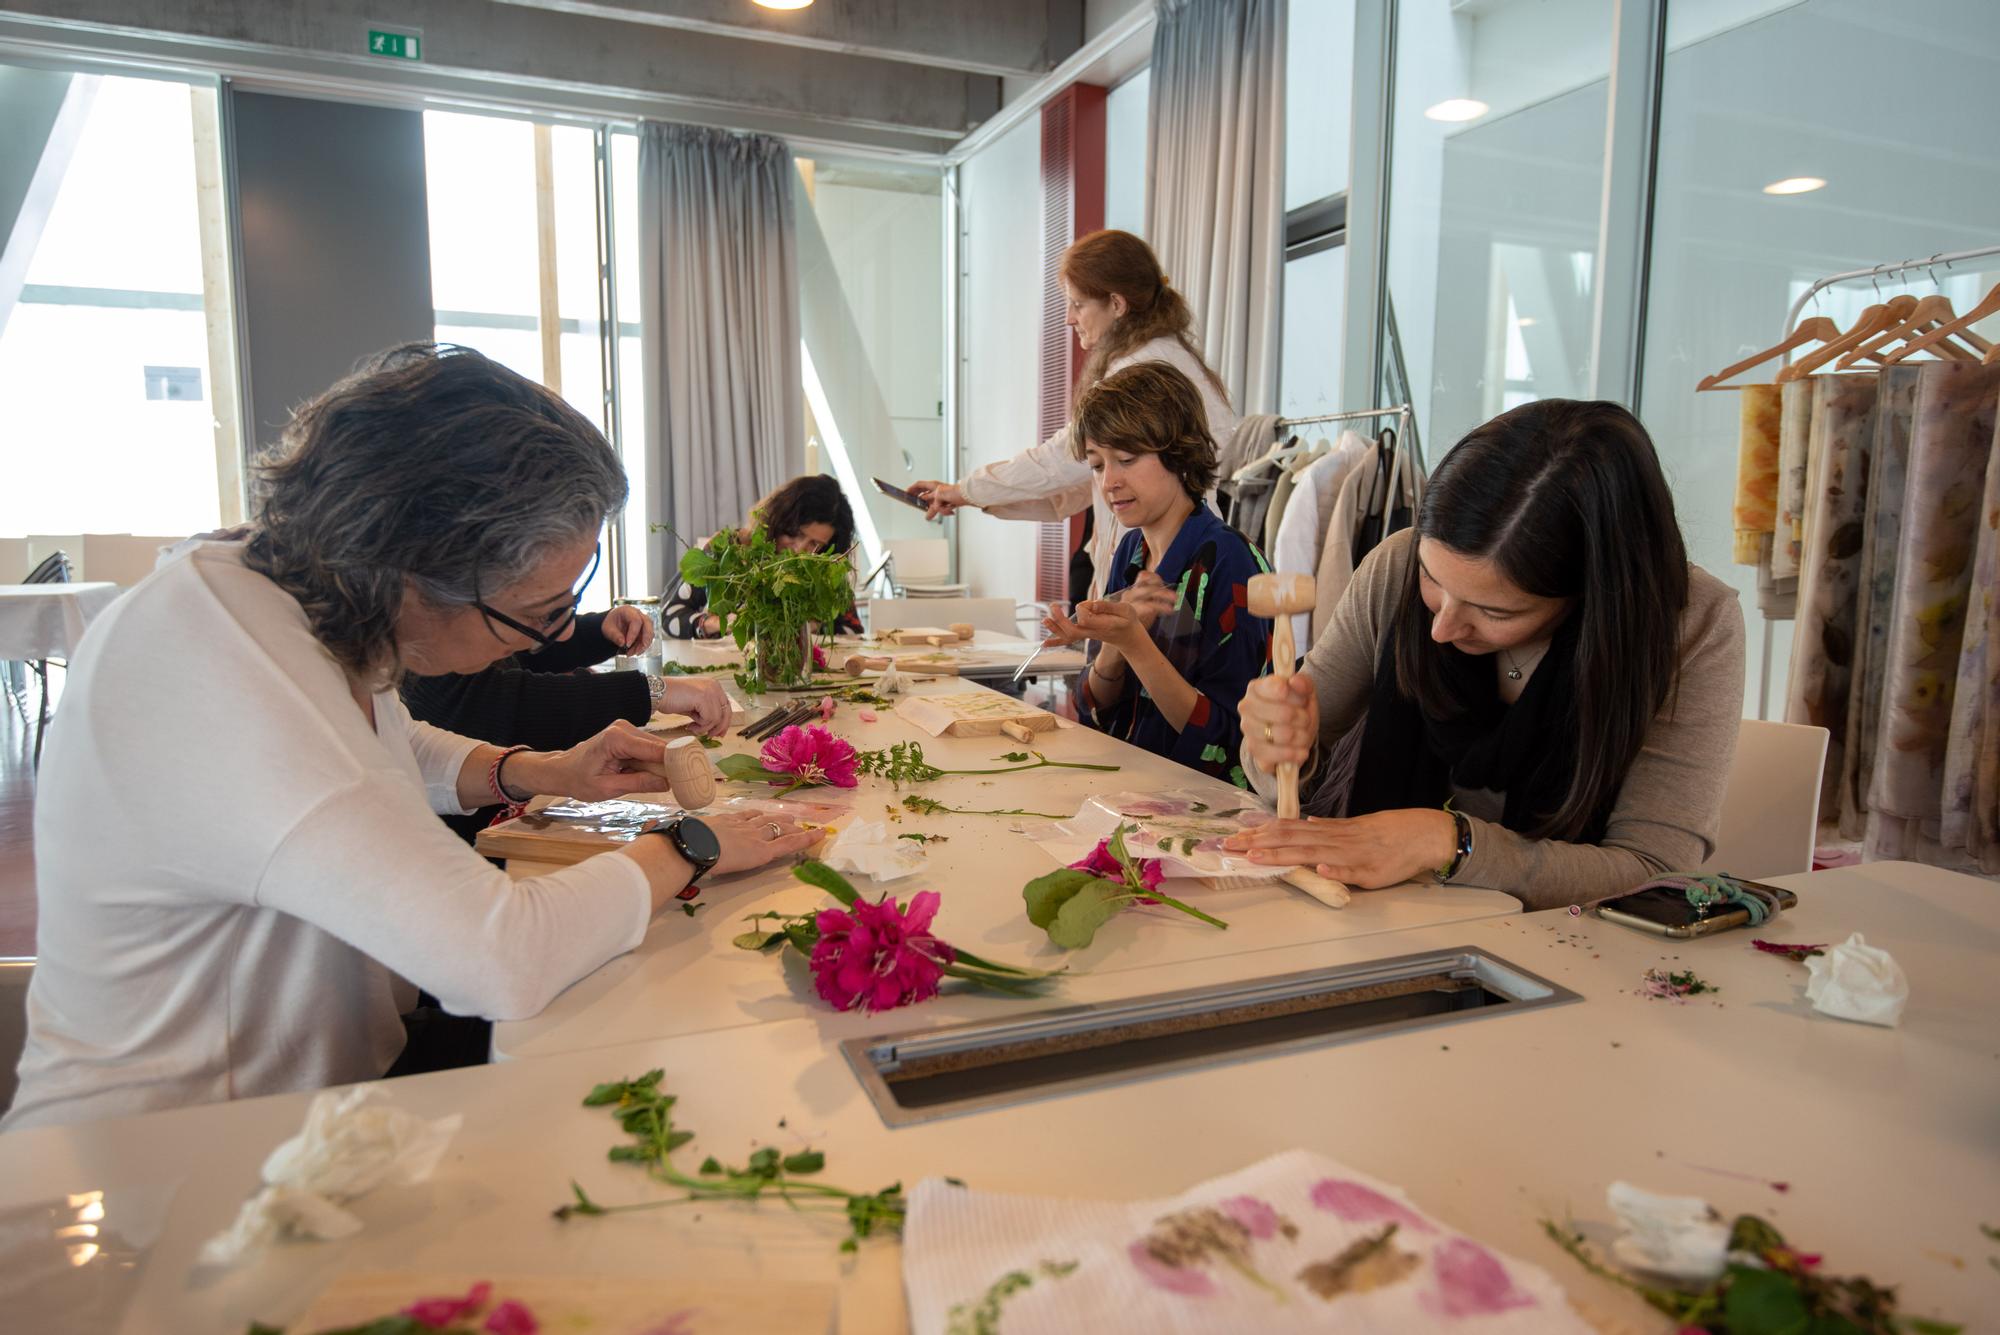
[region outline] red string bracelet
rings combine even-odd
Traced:
[[[491,823],[495,824],[518,817],[525,809],[526,803],[515,801],[506,791],[500,780],[500,772],[505,760],[518,752],[530,750],[525,744],[502,749],[489,766],[487,778],[489,789],[502,808]]]

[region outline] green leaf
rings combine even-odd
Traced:
[[[648,1146],[633,1144],[612,1147],[608,1152],[607,1158],[613,1162],[650,1162],[655,1156]]]
[[[1027,761],[1032,757],[1026,752],[1009,752],[997,758],[1002,761],[1009,763],[1019,763]]]
[[[627,1088],[627,1081],[601,1083],[595,1085],[583,1101],[582,1106],[591,1107],[602,1106],[618,1102],[624,1095]]]
[[[1066,949],[1079,949],[1090,945],[1097,930],[1124,907],[1125,898],[1120,887],[1100,878],[1092,878],[1092,884],[1082,887],[1061,906],[1048,929],[1050,941]]]
[[[716,768],[729,780],[752,782],[758,781],[783,783],[790,781],[790,776],[774,773],[763,767],[758,757],[746,754],[733,754],[716,761]]]
[[[1726,1273],[1723,1313],[1730,1335],[1807,1335],[1811,1315],[1794,1279],[1779,1272],[1732,1265]]]
[[[784,1171],[790,1174],[807,1175],[816,1173],[824,1167],[825,1158],[823,1152],[808,1150],[786,1156],[783,1160]]]
[[[822,862],[809,859],[797,865],[793,870],[796,879],[825,891],[844,906],[852,907],[861,898],[852,885],[839,873]]]
[[[284,1335],[283,1328],[253,1321],[247,1330],[246,1335]]]
[[[665,1150],[670,1153],[691,1141],[695,1134],[691,1131],[678,1129],[669,1133],[665,1146]]]
[[[1022,892],[1030,922],[1039,928],[1048,929],[1065,903],[1086,885],[1101,879],[1088,872],[1072,868],[1064,868],[1027,882]]]
[[[775,1147],[765,1147],[754,1152],[750,1157],[747,1171],[755,1176],[774,1177],[780,1167],[781,1159],[780,1153]]]
[[[761,951],[775,944],[782,944],[786,936],[784,928],[770,931],[750,931],[739,934],[732,939],[732,944],[741,949]]]
[[[809,956],[818,941],[818,930],[810,918],[801,918],[788,923],[784,933],[792,946],[803,954]]]
[[[701,1175],[714,1176],[723,1174],[724,1168],[716,1158],[709,1156],[703,1161],[698,1170]]]

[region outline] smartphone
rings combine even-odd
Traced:
[[[1661,887],[1646,890],[1601,904],[1594,911],[1600,918],[1652,934],[1675,939],[1691,939],[1747,925],[1749,912],[1740,905],[1726,902],[1699,909],[1689,903],[1682,891]],[[1797,904],[1797,896],[1791,891],[1754,882],[1744,882],[1775,895],[1782,909],[1788,909]]]
[[[887,497],[920,510],[928,510],[928,503],[907,490],[894,485],[877,477],[872,480],[877,489]]]

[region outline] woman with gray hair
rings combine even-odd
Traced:
[[[36,814],[39,957],[28,999],[29,1035],[7,1129],[379,1078],[405,1045],[400,1017],[423,987],[452,1012],[505,1020],[534,1014],[565,986],[640,942],[652,914],[709,872],[743,871],[806,848],[818,835],[762,816],[687,819],[548,876],[514,881],[471,851],[433,816],[546,792],[600,800],[660,786],[640,765],[663,757],[664,743],[622,722],[568,750],[542,753],[489,746],[411,720],[394,688],[402,673],[467,673],[566,631],[603,521],[625,501],[623,470],[599,431],[554,395],[470,350],[412,344],[390,351],[299,410],[258,481],[258,520],[248,532],[190,544],[106,612],[79,651],[41,769]]]

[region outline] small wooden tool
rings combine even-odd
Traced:
[[[1000,725],[1002,733],[1023,743],[1032,745],[1036,742],[1037,732],[1022,723],[1014,720],[1006,720]]]
[[[688,810],[698,810],[714,802],[717,789],[713,769],[699,740],[693,737],[680,737],[669,742],[663,759],[657,771],[668,781],[677,804]]]
[[[885,670],[893,664],[901,670],[917,675],[957,675],[959,670],[956,660],[921,661],[897,660],[887,656],[872,656],[856,653],[848,656],[843,663],[844,671],[853,676],[861,676],[864,672]]]
[[[1251,614],[1273,620],[1272,676],[1283,686],[1293,674],[1296,652],[1292,615],[1313,610],[1317,591],[1313,575],[1267,573],[1253,576],[1247,584],[1248,605]],[[1285,880],[1328,904],[1338,907],[1346,903],[1350,893],[1345,885],[1304,867],[1285,874]],[[1278,819],[1298,819],[1300,814],[1298,765],[1287,762],[1276,767]]]

